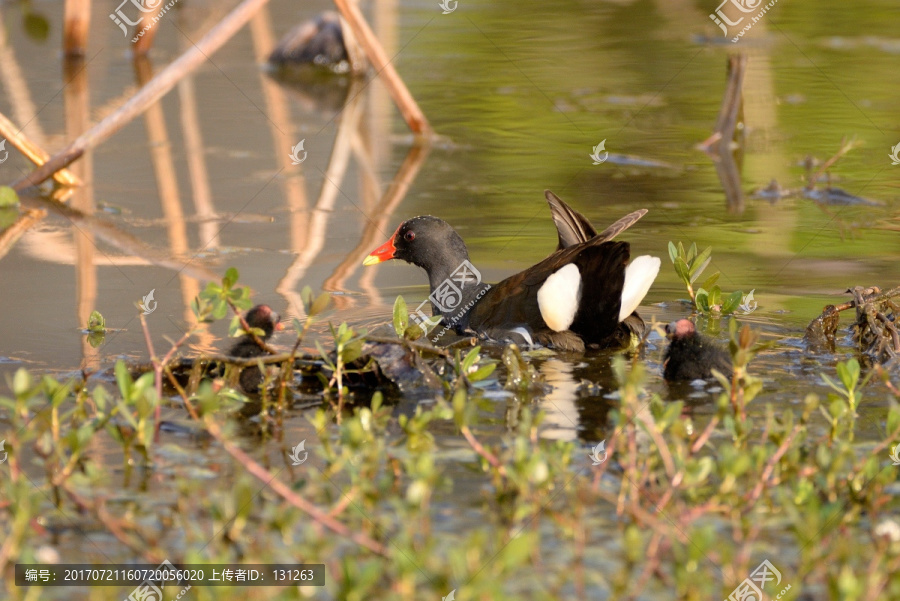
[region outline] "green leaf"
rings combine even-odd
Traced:
[[[393,309],[393,326],[397,336],[403,338],[408,326],[409,318],[407,305],[402,295],[396,298]]]
[[[690,275],[691,273],[691,284],[695,281],[705,269],[711,261],[711,247],[707,247],[703,252],[701,252],[691,264]]]
[[[232,288],[239,278],[239,273],[237,269],[233,267],[229,267],[226,272],[222,280],[223,287],[228,288]]]
[[[30,373],[24,368],[20,368],[15,373],[13,379],[13,386],[12,384],[13,393],[18,397],[25,396],[31,388],[32,385]]]
[[[351,363],[357,359],[362,355],[363,340],[358,339],[348,344],[344,347],[342,354],[342,359],[346,365],[346,363]]]
[[[331,295],[327,292],[323,292],[315,299],[310,308],[308,314],[310,316],[314,316],[322,313],[330,303],[332,299]]]
[[[740,305],[743,295],[742,291],[735,291],[726,298],[722,306],[722,314],[730,314],[734,312]]]
[[[709,294],[705,289],[701,288],[696,291],[695,296],[695,302],[697,309],[704,313],[709,313],[710,311]]]
[[[411,327],[407,329],[406,333],[406,337],[411,341],[415,341],[423,337],[427,332],[427,327],[422,327],[424,326],[424,322],[415,327]]]
[[[837,392],[843,395],[846,393],[845,389],[843,388],[836,382],[824,374],[820,374],[820,376],[825,383]]]
[[[838,418],[842,416],[846,413],[847,409],[846,405],[844,401],[840,399],[834,399],[830,404],[828,409],[830,414],[833,418]]]
[[[213,303],[211,314],[212,320],[218,320],[223,319],[227,315],[228,311],[228,306],[225,302],[220,299],[216,299]]]
[[[517,568],[524,567],[526,563],[537,547],[538,534],[535,532],[528,532],[523,534],[519,534],[512,539],[502,550],[501,560],[506,570],[510,572]]]
[[[678,252],[673,242],[669,241],[668,244],[668,251],[671,262],[674,263],[678,256]]]
[[[470,382],[477,382],[488,378],[495,370],[498,363],[492,362],[481,366],[474,372],[468,375],[467,378]]]
[[[1,231],[13,225],[19,218],[19,212],[17,208],[11,207],[0,208],[0,231]]]
[[[731,379],[726,377],[723,373],[715,369],[711,369],[711,374],[721,385],[725,390],[731,390]]]
[[[116,363],[114,368],[115,376],[120,393],[124,400],[128,400],[130,398],[132,389],[132,380],[124,361],[118,360]]]
[[[101,332],[92,332],[88,334],[87,339],[89,345],[93,348],[98,348],[104,343],[105,339],[105,332],[99,331]]]
[[[895,406],[890,408],[887,418],[887,434],[890,435],[897,431],[900,426],[900,407]]]
[[[721,289],[717,286],[713,286],[708,293],[708,305],[711,309],[716,306],[721,306],[722,302],[722,298]]]
[[[313,295],[311,287],[307,285],[302,288],[301,293],[301,301],[308,316],[311,311],[313,300],[312,294]]]
[[[720,272],[716,272],[704,281],[701,288],[708,290],[714,286],[718,280],[721,274]]]
[[[465,422],[465,410],[467,402],[467,395],[464,387],[458,389],[454,394],[452,398],[451,404],[454,411],[454,418],[457,426],[463,426]]]
[[[681,280],[686,284],[690,283],[690,278],[688,264],[680,257],[675,260],[674,265],[676,272]]]
[[[300,337],[304,332],[304,325],[301,321],[296,318],[292,318],[292,325],[294,330]]]
[[[697,254],[697,248],[696,243],[692,243],[687,253],[686,262],[691,265]]]
[[[88,323],[86,328],[91,332],[101,333],[105,331],[105,320],[100,312],[95,310],[90,314]]]
[[[646,554],[644,538],[639,528],[633,525],[627,525],[625,529],[623,544],[625,555],[630,562],[637,563],[645,558]]]
[[[667,426],[675,422],[681,415],[684,403],[683,401],[677,401],[669,404],[665,409],[661,418],[662,425]]]
[[[234,316],[230,322],[228,332],[229,337],[236,337],[244,335],[246,332],[243,330],[240,318],[239,316]]]
[[[253,304],[250,298],[250,288],[245,286],[234,290],[229,294],[229,296],[236,307],[241,310],[246,310],[251,308]]]
[[[204,321],[205,317],[201,312],[200,302],[201,302],[199,297],[195,297],[190,303],[190,307],[195,317],[198,321]]]
[[[15,207],[19,205],[19,198],[16,192],[13,188],[6,186],[0,186],[0,208]]]
[[[466,374],[469,370],[475,363],[478,359],[480,350],[480,346],[477,346],[470,350],[462,361],[461,369],[463,374]]]
[[[858,382],[860,373],[860,367],[858,362],[854,357],[845,362],[837,363],[837,372],[840,379],[848,391],[854,390]]]
[[[324,362],[329,368],[329,369],[334,370],[336,367],[332,361],[331,362],[330,354],[322,345],[320,341],[316,340],[315,343],[318,351]]]

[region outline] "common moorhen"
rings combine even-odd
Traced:
[[[245,320],[250,328],[259,328],[265,333],[259,337],[262,341],[268,340],[276,330],[280,330],[284,327],[279,321],[279,316],[267,305],[262,304],[252,308],[245,314]],[[267,354],[266,350],[259,345],[250,334],[245,334],[237,340],[227,353],[231,356],[241,358],[251,358],[263,356]],[[257,366],[251,365],[242,369],[239,380],[242,390],[248,394],[258,392],[259,387],[263,380],[262,374]]]
[[[587,218],[567,204],[551,191],[545,189],[545,197],[549,205],[556,228],[559,240],[557,250],[561,250],[580,243],[586,242],[596,236],[605,241],[611,240],[616,236],[633,225],[647,213],[647,209],[640,209],[622,217],[599,234]],[[646,327],[644,321],[637,312],[633,311],[626,319],[621,322],[613,335],[607,342],[605,346],[625,347],[629,345],[633,336],[642,339]]]
[[[484,284],[470,262],[465,244],[453,228],[443,220],[430,216],[416,217],[402,223],[392,237],[365,259],[364,265],[372,265],[391,259],[401,259],[425,269],[429,277],[433,315],[442,316],[445,324],[460,333],[471,331],[495,339],[524,337],[529,341],[566,350],[583,351],[586,344],[601,346],[621,345],[623,330],[630,331],[635,324],[623,324],[641,302],[658,274],[660,259],[642,255],[629,263],[629,243],[610,241],[602,235],[595,235],[584,241],[579,240],[596,232],[588,221],[556,198],[560,205],[553,215],[558,226],[560,248],[536,265],[495,285]]]
[[[268,59],[270,63],[277,65],[306,64],[334,67],[340,65],[349,59],[345,44],[343,28],[339,15],[333,11],[327,11],[306,22],[299,25],[286,34],[271,53]]]
[[[681,319],[666,325],[667,336],[671,341],[665,355],[664,368],[664,378],[668,381],[685,381],[701,379],[709,379],[712,375],[711,370],[715,369],[727,377],[732,377],[733,367],[729,353],[714,342],[697,332],[693,323],[687,319]]]

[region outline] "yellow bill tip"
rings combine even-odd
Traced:
[[[377,264],[382,262],[381,258],[372,254],[370,254],[365,258],[363,262],[363,266],[369,266]]]

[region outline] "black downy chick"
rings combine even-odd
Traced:
[[[264,341],[268,340],[275,331],[283,329],[282,325],[279,321],[279,316],[267,305],[257,305],[249,310],[244,317],[249,327],[262,329],[264,334],[258,338]],[[231,357],[246,358],[262,357],[268,353],[253,338],[250,334],[246,334],[237,340],[228,353]],[[260,385],[263,381],[262,374],[257,366],[251,365],[245,367],[241,372],[239,380],[242,390],[248,394],[257,393]]]
[[[711,371],[715,369],[730,378],[733,372],[733,368],[731,358],[728,352],[713,341],[697,332],[693,323],[685,318],[671,323],[666,326],[667,336],[671,341],[665,355],[664,368],[664,378],[668,381],[689,381],[699,379],[708,379],[712,377]]]

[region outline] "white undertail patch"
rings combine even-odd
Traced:
[[[621,300],[621,306],[619,316],[619,323],[628,317],[639,305],[648,292],[658,274],[661,263],[659,258],[646,255],[635,258],[627,265],[625,271],[625,278]]]
[[[578,267],[574,264],[568,264],[549,276],[539,290],[537,296],[538,303],[542,318],[549,328],[557,332],[567,330],[573,322],[579,306],[582,290],[582,280]],[[659,261],[657,258],[657,269]]]

